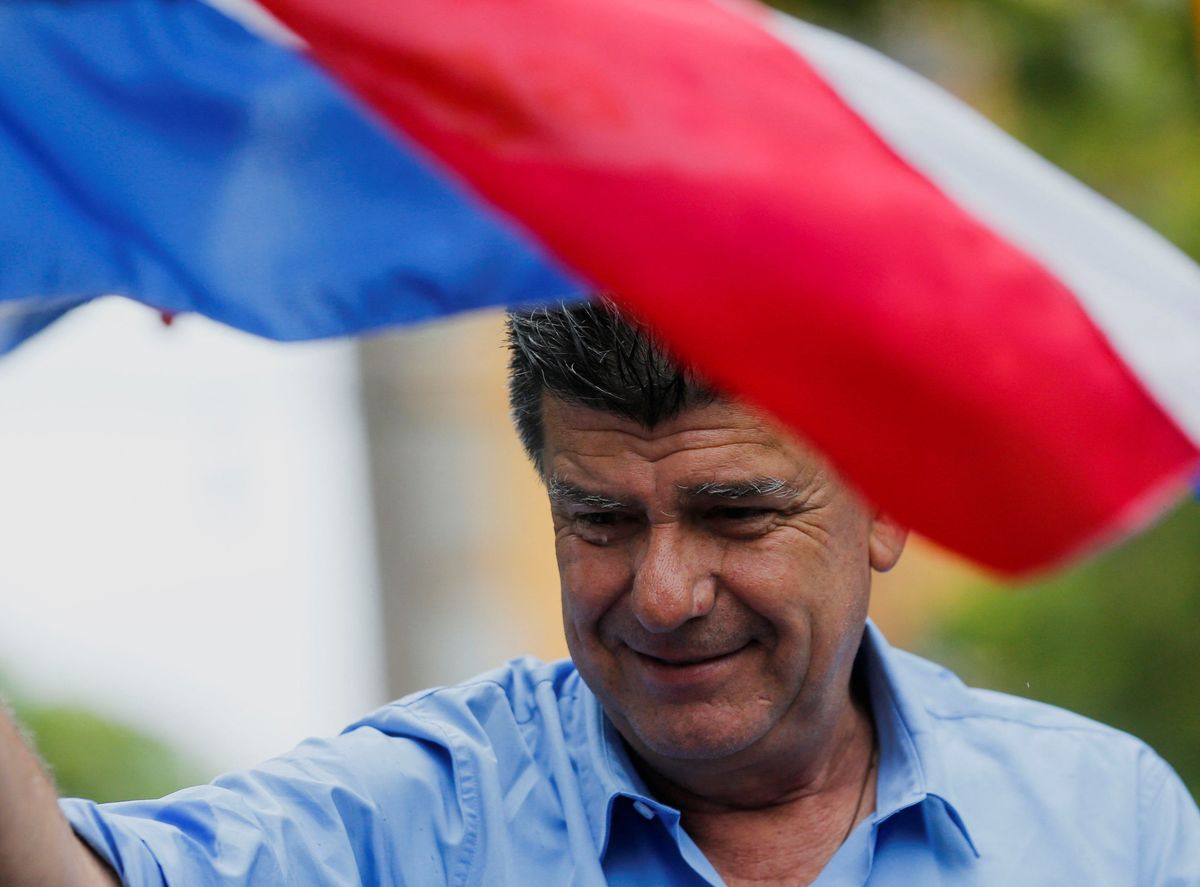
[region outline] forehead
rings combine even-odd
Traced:
[[[578,484],[597,484],[638,494],[665,486],[689,486],[716,481],[733,481],[774,476],[792,483],[805,484],[828,472],[827,464],[816,451],[760,413],[736,402],[719,401],[686,411],[649,429],[632,420],[546,395],[543,401],[544,450],[543,460],[547,476],[565,479]]]

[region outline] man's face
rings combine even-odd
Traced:
[[[642,754],[679,760],[718,758],[736,754],[773,735],[786,741],[794,732],[825,721],[846,702],[848,677],[866,616],[871,566],[886,570],[899,554],[904,534],[875,516],[815,452],[755,412],[723,400],[685,413],[650,430],[630,420],[546,396],[543,402],[545,471],[551,497],[567,642],[578,669],[626,740]]]

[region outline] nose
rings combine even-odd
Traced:
[[[690,620],[708,614],[714,605],[716,577],[709,561],[712,556],[703,540],[690,539],[686,530],[676,525],[651,526],[646,538],[645,546],[635,567],[631,593],[632,606],[635,617],[646,630],[653,633],[665,633],[675,630]]]

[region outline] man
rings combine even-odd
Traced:
[[[932,664],[891,649],[866,618],[871,572],[894,566],[904,546],[905,531],[862,500],[817,453],[762,415],[681,372],[642,331],[595,304],[517,314],[510,319],[511,399],[519,433],[545,483],[552,509],[570,663],[514,662],[464,684],[414,695],[371,715],[335,739],[308,741],[284,757],[159,801],[99,806],[71,799],[61,805],[80,842],[54,809],[49,788],[7,724],[0,751],[0,884],[112,884],[221,884],[1058,885],[1200,885],[1200,812],[1170,768],[1143,744],[1124,734],[1048,706],[967,688]]]

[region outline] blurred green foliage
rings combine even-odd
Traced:
[[[868,0],[779,0],[774,4],[799,17],[857,37],[941,83],[1048,158],[1142,218],[1194,256],[1200,256],[1200,99],[1194,28],[1189,3],[1145,0],[1127,3],[1096,0],[914,0],[900,5]]]
[[[781,0],[776,5],[800,17],[857,37],[940,82],[1039,152],[1151,224],[1194,257],[1200,258],[1200,92],[1191,8],[1187,2],[1079,0],[927,0],[890,5],[879,0]],[[1045,700],[1125,729],[1148,741],[1177,768],[1194,793],[1200,794],[1200,557],[1200,507],[1193,500],[1147,534],[1094,561],[1018,591],[974,589],[946,613],[932,635],[928,652],[955,668],[968,682]]]
[[[41,705],[15,700],[12,705],[18,720],[27,730],[39,754],[49,767],[62,795],[108,801],[158,797],[203,780],[197,769],[187,763],[164,743],[139,731],[82,707],[69,705]]]

